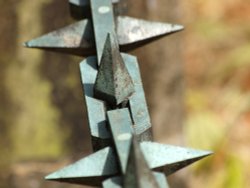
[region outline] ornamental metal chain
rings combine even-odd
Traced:
[[[142,46],[152,41],[168,35],[182,30],[184,26],[157,22],[150,22],[143,20],[114,14],[117,10],[117,5],[120,0],[69,0],[70,9],[72,17],[79,21],[73,24],[49,33],[25,43],[26,47],[48,50],[86,57],[88,57],[80,63],[80,69],[89,122],[89,126],[94,153],[47,176],[45,179],[76,184],[109,188],[117,188],[121,187],[128,188],[167,188],[168,185],[166,177],[180,169],[211,154],[212,152],[161,144],[153,142],[151,124],[149,113],[147,107],[138,64],[136,57],[130,55],[125,52]]]

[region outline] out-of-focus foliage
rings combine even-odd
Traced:
[[[182,109],[180,100],[182,91],[180,86],[182,82],[181,67],[181,56],[185,62],[185,68],[186,92],[185,97],[187,117],[185,122],[184,131],[188,146],[213,150],[215,155],[193,167],[191,175],[187,176],[191,188],[247,188],[250,184],[250,141],[249,137],[250,127],[250,4],[244,0],[194,0],[184,1],[130,0],[133,6],[129,11],[132,15],[153,20],[174,22],[184,24],[187,29],[183,32],[184,40],[180,42],[180,35],[175,35],[161,40],[136,52],[140,62],[145,89],[149,104],[154,128],[159,131],[155,135],[160,138],[168,137],[181,138],[174,135],[181,129],[175,125],[182,121]],[[67,156],[67,152],[78,153],[84,153],[90,149],[89,137],[80,81],[78,66],[80,59],[76,60],[69,56],[22,48],[21,44],[25,41],[70,23],[67,1],[58,0],[22,1],[10,0],[0,2],[1,9],[0,14],[0,65],[0,172],[0,187],[19,188],[21,182],[26,187],[70,187],[63,184],[47,184],[39,178],[45,174],[61,167],[70,161],[62,162],[60,156]],[[57,158],[58,163],[42,163],[36,162],[42,160],[46,162]],[[160,57],[165,62],[158,62]]]
[[[250,4],[243,0],[201,1],[193,0],[183,3],[183,9],[185,13],[187,27],[185,41],[185,51],[187,90],[186,94],[187,114],[188,114],[185,126],[185,131],[188,143],[194,147],[215,150],[215,155],[211,158],[193,168],[194,175],[190,183],[191,187],[241,188],[249,186],[250,172],[249,168],[250,160],[248,156],[250,156],[249,146],[250,142],[249,136],[250,130],[250,62],[250,25],[249,21],[250,17]]]

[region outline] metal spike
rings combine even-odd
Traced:
[[[159,186],[155,178],[152,173],[152,172],[149,168],[147,163],[142,152],[138,142],[137,142],[136,138],[133,137],[132,142],[130,148],[130,153],[127,166],[126,173],[123,180],[123,187],[126,188],[146,188],[144,187],[151,188],[159,188]]]
[[[107,123],[105,112],[106,108],[104,103],[99,100],[94,98],[93,93],[93,86],[95,82],[97,73],[97,59],[94,57],[90,57],[83,61],[80,65],[83,86],[84,86],[85,99],[86,103],[89,121],[90,130],[92,138],[96,143],[94,143],[95,151],[104,147],[108,145],[103,143],[110,143],[111,136],[107,128]],[[130,97],[129,102],[130,109],[134,124],[134,131],[136,135],[138,140],[143,141],[152,141],[152,133],[150,119],[147,107],[143,88],[140,74],[139,67],[137,62],[136,57],[126,54],[121,54],[126,67],[132,79],[133,84],[134,82],[135,93]]]
[[[160,171],[164,171],[165,175],[169,175],[184,167],[185,167],[195,162],[212,154],[213,153],[209,151],[197,150],[189,148],[184,148],[170,145],[166,145],[150,142],[142,142],[141,144],[141,148],[148,163],[151,169],[155,169]]]
[[[131,76],[132,79],[134,84],[135,92],[130,98],[129,100],[129,104],[132,118],[134,123],[134,129],[137,136],[137,139],[141,141],[152,141],[152,134],[150,118],[147,106],[143,87],[139,69],[139,65],[138,65],[136,57],[131,55],[126,54],[122,54],[122,57],[124,61],[128,71]]]
[[[103,51],[103,55],[101,61],[94,88],[94,94],[96,98],[103,100],[107,102],[112,106],[116,106],[121,103],[127,100],[134,92],[134,86],[130,76],[125,66],[117,45],[114,37],[108,34],[106,38],[105,46]]]
[[[47,34],[40,37],[24,43],[24,46],[31,48],[36,48],[58,52],[70,54],[74,55],[85,56],[94,55],[96,52],[95,46],[95,42],[92,25],[91,21],[87,20],[83,20],[73,24],[65,27]],[[179,31],[183,29],[183,26],[179,25],[168,24],[156,22],[150,22],[143,20],[127,17],[118,17],[117,20],[116,31],[121,51],[125,52],[136,48],[148,43],[152,41],[160,38]],[[132,20],[132,25],[127,21]],[[101,30],[104,28],[98,28]]]
[[[90,0],[69,0],[70,10],[71,16],[75,19],[80,20],[85,18],[89,18],[91,17],[90,4]],[[115,4],[119,3],[119,0],[112,0],[112,3]]]
[[[121,17],[121,16],[117,18],[117,31],[119,42],[120,44],[124,44],[122,48],[121,47],[122,51],[128,51],[140,47],[153,41],[168,35],[174,33],[178,32],[184,29],[184,27],[180,25],[163,23],[157,22],[152,22],[134,18],[128,17]]]
[[[118,173],[118,168],[117,163],[113,149],[109,147],[107,147],[95,153],[90,155],[87,157],[82,159],[75,163],[64,168],[45,177],[45,179],[49,180],[56,181],[71,183],[84,185],[95,186],[101,186],[102,182],[110,176],[114,175]]]
[[[85,100],[86,104],[89,123],[90,132],[92,139],[92,143],[94,151],[96,151],[105,147],[109,145],[111,145],[112,140],[110,130],[109,132],[107,124],[108,125],[106,117],[106,107],[104,102],[95,98],[94,97],[94,84],[96,79],[97,73],[97,58],[95,57],[89,57],[80,63],[80,69],[82,82],[84,90]]]
[[[84,56],[88,56],[94,54],[95,54],[95,43],[91,20],[83,20],[81,21],[76,23],[57,30],[49,33],[37,38],[24,43],[24,46],[30,48],[38,48],[40,49],[52,51],[64,53],[75,55]]]
[[[132,126],[132,122],[130,118],[130,114],[128,109],[126,108],[122,108],[124,109],[120,109],[109,111],[107,112],[110,128],[112,133],[115,146],[118,156],[120,163],[122,174],[125,174],[126,170],[130,147],[132,135],[133,128]]]

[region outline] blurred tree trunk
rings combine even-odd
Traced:
[[[4,180],[8,177],[9,173],[9,168],[11,164],[12,148],[12,142],[10,132],[10,125],[12,125],[14,121],[14,117],[13,110],[12,101],[8,92],[7,73],[7,69],[8,71],[10,65],[15,61],[15,54],[17,50],[16,44],[17,36],[17,15],[15,9],[16,9],[16,5],[14,0],[10,0],[7,4],[5,1],[0,1],[1,10],[0,13],[0,21],[1,25],[0,30],[0,38],[1,36],[0,45],[0,67],[1,65],[0,72],[0,154],[1,152],[0,159],[0,187],[7,187],[7,183]]]
[[[142,74],[143,82],[151,116],[155,140],[156,140],[170,144],[174,144],[183,145],[182,125],[184,116],[183,109],[183,92],[184,88],[182,56],[181,51],[181,34],[173,34],[173,35],[163,38],[137,50],[134,53],[138,58]],[[127,8],[130,16],[142,18],[147,20],[174,23],[180,23],[180,19],[181,11],[179,7],[178,1],[172,0],[136,0],[138,1],[128,0]],[[172,178],[171,177],[170,185],[175,188],[182,188],[187,187],[186,180],[180,172]]]

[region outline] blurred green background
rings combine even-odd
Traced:
[[[250,60],[250,3],[243,0],[212,0],[208,1],[196,0],[185,1],[171,0],[128,0],[128,14],[135,17],[158,21],[183,24],[186,28],[182,33],[176,34],[152,43],[142,48],[132,52],[139,60],[147,99],[152,120],[155,139],[160,142],[215,151],[215,155],[183,171],[178,172],[171,182],[173,188],[185,187],[200,188],[247,188],[250,184]],[[91,147],[85,106],[80,81],[78,64],[83,58],[23,48],[21,43],[73,22],[69,15],[67,0],[42,0],[38,1],[18,0],[12,0],[6,1],[0,0],[0,65],[0,183],[0,188],[37,188],[44,187],[49,188],[80,187],[43,181],[43,176],[90,153]]]

